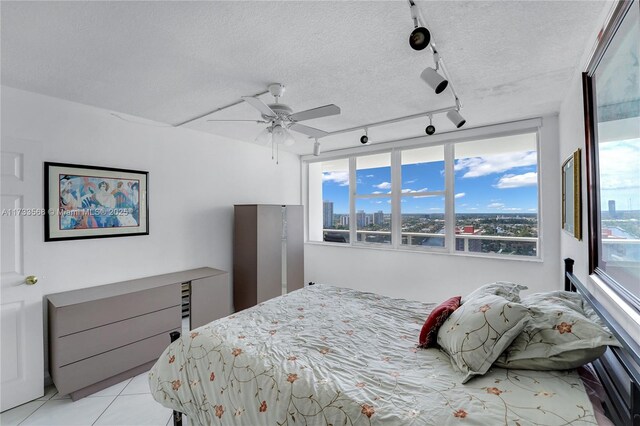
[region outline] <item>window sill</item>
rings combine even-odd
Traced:
[[[305,245],[332,247],[337,247],[355,249],[373,250],[390,252],[413,253],[444,256],[464,257],[477,258],[496,260],[502,260],[526,262],[543,263],[543,259],[541,257],[506,255],[476,254],[461,252],[456,252],[452,253],[444,249],[440,250],[420,248],[419,247],[413,248],[406,247],[396,248],[390,246],[386,246],[382,244],[359,244],[337,243],[314,241],[306,241]]]
[[[604,307],[622,324],[625,329],[632,326],[631,322],[635,323],[635,327],[640,327],[640,313],[637,312],[633,306],[628,303],[612,288],[604,282],[601,278],[594,274],[588,276],[590,285],[588,289],[597,297],[602,294],[620,309],[609,309],[609,305]],[[621,313],[623,317],[618,317],[617,313]]]

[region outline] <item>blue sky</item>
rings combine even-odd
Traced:
[[[456,213],[537,213],[537,160],[535,150],[487,156],[457,159],[455,164]],[[444,190],[444,161],[402,165],[402,189],[405,194],[413,192],[440,191]],[[323,200],[334,202],[334,214],[347,214],[349,209],[348,192],[348,171],[336,172],[323,173]],[[356,170],[357,192],[361,194],[387,194],[391,189],[390,167]],[[426,197],[404,195],[402,205],[402,213],[444,213],[444,199],[442,195]],[[356,210],[364,210],[369,213],[380,210],[390,214],[390,198],[356,199]]]

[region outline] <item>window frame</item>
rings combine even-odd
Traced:
[[[308,164],[332,160],[349,159],[349,194],[350,216],[349,220],[350,238],[349,243],[340,243],[309,240],[308,217],[309,213],[307,210],[306,243],[340,247],[348,247],[442,254],[449,255],[539,262],[543,261],[543,204],[541,194],[542,183],[541,150],[541,136],[542,118],[524,120],[443,133],[435,136],[394,140],[360,148],[351,148],[323,153],[319,156],[306,155],[301,157],[304,165],[302,171],[307,173],[303,181],[303,197],[309,207],[308,177]],[[538,235],[536,256],[508,255],[492,253],[479,253],[455,250],[456,233],[450,231],[445,233],[445,247],[428,247],[401,244],[401,152],[407,150],[435,146],[444,146],[445,176],[445,226],[449,231],[455,228],[455,144],[477,140],[517,135],[520,134],[536,134],[537,202]],[[391,244],[357,242],[355,221],[356,157],[391,152],[391,162],[392,194],[383,194],[392,198],[391,209],[392,215]]]
[[[636,312],[640,312],[640,298],[634,295],[624,286],[619,283],[598,266],[600,255],[600,201],[599,169],[596,107],[597,103],[593,77],[628,12],[634,7],[640,8],[640,0],[619,0],[599,40],[585,71],[582,75],[582,83],[585,141],[587,202],[588,260],[588,271],[590,275],[598,278],[631,306]]]

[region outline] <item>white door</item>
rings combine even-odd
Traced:
[[[0,306],[1,316],[1,343],[0,412],[42,396],[44,391],[43,338],[43,316],[41,282],[31,286],[26,283],[28,275],[38,276],[38,249],[43,239],[43,176],[42,145],[35,142],[5,138],[1,142],[0,164],[1,208],[1,291]]]

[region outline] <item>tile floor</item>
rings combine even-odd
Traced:
[[[0,425],[4,426],[17,425],[44,425],[48,426],[63,425],[137,426],[148,425],[161,426],[172,425],[171,410],[162,406],[153,399],[150,393],[146,372],[131,379],[126,380],[94,394],[74,402],[66,395],[59,395],[52,385],[45,390],[45,395],[37,400],[29,402],[0,414]],[[182,424],[186,424],[185,416]]]
[[[80,400],[73,402],[68,395],[59,395],[53,385],[45,389],[45,395],[39,399],[29,402],[0,414],[0,425],[4,426],[25,425],[44,425],[48,426],[63,425],[137,426],[148,425],[159,426],[172,425],[172,411],[162,406],[153,399],[150,393],[146,372],[131,379],[126,380]],[[182,320],[183,333],[189,331],[189,317]],[[188,426],[188,419],[183,415],[183,426]]]

